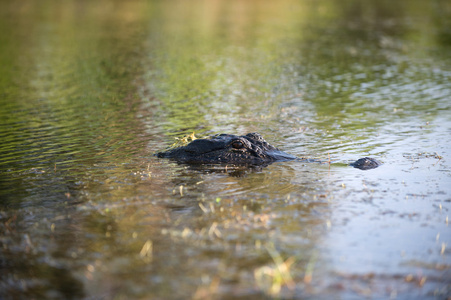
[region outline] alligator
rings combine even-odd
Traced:
[[[184,146],[177,147],[163,152],[156,153],[156,157],[172,159],[179,162],[190,164],[222,164],[245,165],[255,165],[253,166],[266,165],[278,161],[288,161],[295,160],[312,162],[311,161],[322,162],[316,160],[300,158],[284,152],[270,144],[258,133],[250,133],[241,136],[226,134],[215,135],[209,138],[195,139],[188,144]],[[376,168],[382,164],[376,159],[368,157],[363,157],[349,165],[362,170],[367,170]]]

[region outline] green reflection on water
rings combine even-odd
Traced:
[[[1,75],[2,106],[0,122],[3,128],[13,130],[2,133],[8,136],[10,142],[2,145],[1,153],[8,155],[22,154],[38,149],[45,154],[49,154],[51,162],[61,162],[85,155],[97,157],[120,146],[116,137],[120,136],[123,143],[130,139],[130,133],[126,126],[137,127],[134,108],[137,104],[136,92],[131,87],[140,72],[139,54],[141,45],[137,42],[145,32],[140,19],[143,13],[140,6],[127,5],[121,10],[122,5],[117,3],[118,8],[96,4],[79,4],[70,2],[59,5],[41,5],[37,3],[25,5],[11,4],[4,10],[4,14],[15,12],[16,17],[2,18],[1,24],[3,40],[7,46],[2,48],[0,56],[2,63]],[[14,158],[1,161],[6,168]],[[36,161],[43,162],[38,156]],[[27,164],[27,159],[20,162]],[[62,154],[61,158],[53,157]],[[122,20],[126,16],[131,19]],[[124,150],[121,155],[127,154]]]
[[[276,131],[281,120],[280,108],[290,104],[303,107],[305,102],[313,104],[314,113],[319,115],[319,125],[325,130],[348,123],[350,118],[358,129],[378,126],[387,120],[378,116],[403,110],[430,120],[444,104],[440,101],[429,101],[450,92],[446,82],[450,76],[444,72],[449,66],[449,57],[442,61],[447,46],[440,37],[444,24],[432,20],[442,20],[442,9],[449,7],[443,2],[432,5],[399,1],[394,4],[389,1],[361,3],[357,1],[333,2],[286,2],[279,4],[264,2],[250,15],[248,6],[233,2],[226,6],[205,4],[210,17],[186,3],[178,2],[176,6],[169,5],[157,30],[153,61],[157,67],[147,74],[151,90],[164,105],[161,111],[167,130],[181,134],[193,131],[247,130],[233,124],[239,124],[247,128],[260,128],[265,131]],[[434,62],[428,52],[433,46],[443,57]],[[428,85],[432,79],[437,81],[437,90],[432,90]],[[441,72],[430,67],[446,62]]]
[[[105,162],[113,164],[124,163],[138,153],[145,151],[146,139],[136,138],[144,135],[141,123],[137,120],[135,110],[139,104],[136,88],[136,80],[142,72],[142,44],[140,40],[146,33],[144,19],[148,6],[144,3],[122,4],[118,3],[107,5],[70,2],[53,5],[45,5],[31,2],[27,4],[3,4],[2,14],[6,17],[0,19],[1,38],[5,46],[0,48],[0,78],[1,104],[0,117],[1,135],[5,138],[0,146],[1,186],[1,197],[16,202],[22,198],[17,196],[27,189],[28,198],[55,198],[64,201],[65,197],[62,191],[76,193],[71,183],[79,181],[88,174],[92,164]],[[45,190],[29,187],[29,170],[35,170],[50,183]]]

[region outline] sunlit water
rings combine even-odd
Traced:
[[[445,1],[379,1],[374,3],[357,1],[236,1],[106,2],[98,3],[71,1],[58,4],[35,2],[0,4],[0,231],[0,296],[5,299],[51,298],[124,299],[231,299],[242,298],[359,299],[363,297],[379,299],[446,299],[451,296],[451,237],[449,225],[451,181],[451,84],[451,5]],[[282,162],[255,169],[217,166],[193,167],[154,157],[153,153],[165,149],[179,137],[194,132],[200,137],[218,133],[244,134],[257,131],[274,145],[291,154],[333,163]],[[373,156],[385,164],[375,170],[361,171],[347,164],[363,156]]]

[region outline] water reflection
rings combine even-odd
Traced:
[[[2,276],[0,294],[2,298],[219,298],[260,297],[303,298],[355,297],[444,298],[450,294],[450,238],[448,231],[450,165],[449,72],[450,61],[448,35],[450,5],[444,1],[427,2],[295,1],[193,1],[147,1],[105,2],[67,1],[61,4],[30,2],[0,3],[0,138],[0,231]],[[257,169],[195,168],[158,159],[151,154],[166,148],[174,137],[194,132],[199,135],[259,132],[273,144],[294,155],[347,162],[369,154],[386,162],[382,167],[367,173],[337,164],[284,162]]]

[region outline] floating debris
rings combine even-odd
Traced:
[[[142,259],[147,263],[151,262],[152,261],[153,249],[153,244],[151,240],[147,240],[143,246],[139,254]]]
[[[175,136],[176,142],[175,142],[168,148],[170,149],[179,147],[184,146],[197,139],[198,139],[195,135],[194,131],[193,133],[180,138],[176,137]]]

